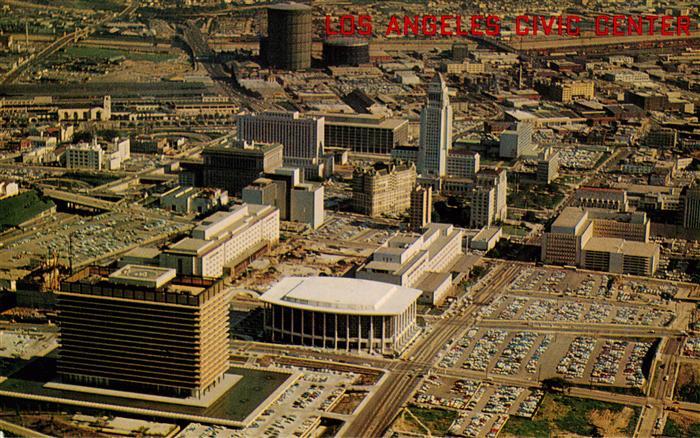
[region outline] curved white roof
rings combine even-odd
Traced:
[[[421,294],[421,290],[386,283],[361,279],[338,277],[285,277],[261,296],[261,300],[268,303],[288,307],[321,312],[366,315],[395,315],[403,313],[409,306],[415,302]]]

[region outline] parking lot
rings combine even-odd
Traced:
[[[590,170],[595,168],[598,161],[603,156],[603,152],[595,151],[591,151],[579,148],[563,148],[559,150],[561,167],[577,170]]]
[[[374,246],[378,246],[385,242],[388,238],[399,230],[398,225],[398,221],[394,221],[387,219],[371,219],[358,214],[333,212],[326,211],[326,220],[323,227],[313,232],[309,237],[314,240],[325,239],[337,241],[345,241]]]
[[[447,369],[460,369],[474,372],[480,379],[492,376],[505,376],[518,379],[523,382],[534,382],[551,377],[563,377],[574,383],[637,387],[641,387],[646,382],[642,373],[642,362],[651,349],[653,341],[640,342],[624,339],[600,339],[572,334],[563,334],[484,328],[474,328],[453,344],[443,355],[438,366]]]
[[[700,358],[700,337],[690,337],[686,339],[683,349],[683,354],[686,356],[696,358]]]
[[[303,376],[292,385],[266,410],[247,428],[243,432],[243,436],[272,437],[305,436],[309,433],[313,436],[313,430],[318,427],[322,415],[330,411],[341,402],[347,388],[357,379],[357,375],[350,373],[331,372],[325,373],[303,370]]]
[[[510,320],[556,322],[580,322],[606,324],[613,324],[658,327],[667,327],[674,319],[674,312],[669,308],[635,304],[621,304],[611,301],[580,300],[573,298],[536,298],[514,294],[500,296],[489,305],[481,309],[479,314],[484,319]]]
[[[531,267],[523,269],[515,280],[510,284],[509,289],[515,291],[533,291],[550,293],[560,295],[593,298],[611,298],[612,296],[608,286],[612,279],[609,275],[601,274],[583,273],[560,269],[553,269],[533,268]]]
[[[557,268],[526,267],[521,271],[516,279],[508,286],[508,290],[516,292],[532,292],[540,294],[550,294],[562,297],[570,297],[594,299],[602,299],[628,303],[661,305],[671,297],[685,297],[693,291],[692,286],[649,279],[645,280],[616,276],[607,274]]]
[[[483,436],[495,436],[506,421],[509,415],[517,415],[529,418],[533,416],[536,411],[543,396],[543,392],[539,390],[532,390],[517,386],[501,385],[467,379],[459,379],[432,375],[425,378],[414,398],[416,404],[427,407],[439,407],[461,411],[450,432],[472,437]]]
[[[621,386],[642,387],[645,382],[645,378],[642,371],[642,362],[652,346],[652,342],[635,342],[617,339],[597,340],[593,338],[582,336],[578,336],[571,341],[566,353],[557,366],[557,374],[573,382]]]
[[[29,329],[19,329],[15,330],[0,330],[0,358],[15,358],[28,359],[35,356],[44,354],[57,346],[57,333],[40,332]]]
[[[27,265],[50,254],[57,254],[60,260],[66,264],[72,253],[74,266],[88,262],[148,241],[152,239],[162,238],[190,229],[191,225],[171,220],[164,216],[135,209],[127,211],[111,212],[89,217],[72,216],[58,222],[54,222],[35,230],[29,235],[5,244],[5,249],[0,257],[0,268],[16,268]]]

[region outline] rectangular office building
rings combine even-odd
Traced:
[[[409,124],[407,119],[387,118],[383,115],[363,114],[323,114],[325,121],[325,146],[347,148],[357,153],[378,154],[390,154],[394,147],[407,143],[409,130]]]
[[[111,389],[180,397],[201,397],[221,380],[228,369],[229,293],[221,280],[177,276],[175,270],[142,265],[127,265],[115,271],[109,268],[89,267],[77,273],[62,283],[58,294],[58,321],[60,329],[60,344],[57,371],[63,383],[102,387]]]

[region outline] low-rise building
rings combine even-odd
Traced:
[[[417,333],[417,299],[422,293],[416,289],[361,279],[330,277],[285,277],[259,298],[265,305],[264,330],[271,341],[313,346],[338,350],[386,354],[398,354]]]
[[[434,305],[442,302],[453,285],[452,267],[458,262],[463,254],[462,249],[463,234],[461,229],[456,228],[450,224],[431,223],[427,225],[422,234],[400,234],[391,238],[375,251],[370,261],[357,270],[356,277],[420,289],[422,293],[420,302]]]
[[[614,210],[624,212],[629,210],[629,203],[626,190],[611,188],[582,187],[575,192],[574,199],[574,206],[586,208],[593,208]]]
[[[18,195],[19,193],[19,187],[17,183],[11,180],[4,180],[0,179],[0,199],[3,199]]]
[[[130,139],[115,138],[111,143],[106,143],[100,144],[96,139],[91,143],[80,143],[68,146],[65,150],[64,159],[66,168],[71,169],[110,170],[119,170],[124,162],[130,159]]]
[[[192,214],[190,213],[202,214],[221,207],[228,204],[229,200],[227,191],[216,188],[197,188],[189,186],[178,186],[161,195],[160,200],[160,204],[162,208],[182,214]]]
[[[542,259],[547,263],[551,263],[578,266],[590,269],[619,273],[639,275],[653,275],[658,267],[660,252],[659,246],[649,242],[650,222],[644,212],[625,213],[599,209],[589,209],[573,207],[567,207],[553,223],[550,231],[544,234],[542,241]]]
[[[578,98],[586,100],[594,99],[594,82],[589,80],[583,80],[581,81],[569,81],[552,85],[552,94],[553,98],[564,103],[569,103]]]
[[[460,62],[450,61],[446,61],[441,64],[441,68],[443,72],[447,73],[448,75],[453,74],[483,74],[485,70],[484,62],[476,62],[464,60]]]
[[[218,277],[228,273],[235,273],[258,255],[264,253],[279,241],[279,210],[271,206],[250,204],[242,204],[234,207],[229,211],[216,212],[200,222],[192,231],[190,236],[168,246],[161,255],[160,263],[162,267],[173,268],[180,274],[207,277]]]
[[[487,252],[494,248],[502,236],[502,227],[498,226],[490,226],[482,228],[470,241],[469,245],[471,249]]]

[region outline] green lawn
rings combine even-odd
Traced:
[[[0,230],[7,228],[16,226],[27,221],[46,210],[54,206],[54,203],[50,200],[40,199],[38,195],[35,191],[28,191],[7,199],[0,200]]]
[[[511,416],[504,426],[503,431],[505,433],[523,437],[541,437],[550,436],[552,431],[548,421],[543,419],[535,420],[528,419],[521,417]]]
[[[412,414],[419,419],[422,424],[429,428],[433,436],[445,436],[449,430],[450,427],[457,417],[457,412],[443,409],[429,409],[412,406],[408,408]]]
[[[31,1],[32,3],[49,5],[55,7],[62,7],[78,9],[100,10],[117,11],[124,9],[126,2],[113,0],[37,0]]]
[[[688,438],[700,436],[700,423],[696,423],[689,419],[675,416],[669,416],[664,426],[663,435],[667,437],[671,437]]]
[[[76,46],[72,46],[64,50],[64,54],[70,56],[80,58],[95,58],[105,60],[122,56],[127,59],[139,61],[164,62],[176,58],[177,55],[169,53],[147,53],[135,52],[124,50],[107,48]]]
[[[536,210],[551,209],[558,205],[563,200],[564,196],[559,186],[555,184],[546,185],[530,184],[520,184],[517,191],[512,191],[508,196],[508,205],[517,208],[529,209]]]
[[[530,231],[526,228],[517,226],[508,225],[504,225],[503,228],[503,232],[508,235],[521,237],[526,235]]]
[[[566,434],[575,434],[585,436],[600,436],[601,430],[591,420],[591,414],[595,412],[610,412],[612,419],[626,407],[620,404],[603,402],[595,400],[551,394],[546,394],[541,406],[533,419],[526,419],[521,417],[511,416],[503,429],[503,433],[523,437],[537,437]],[[618,432],[631,436],[634,431],[639,415],[639,408],[633,407],[634,411],[626,426]]]

